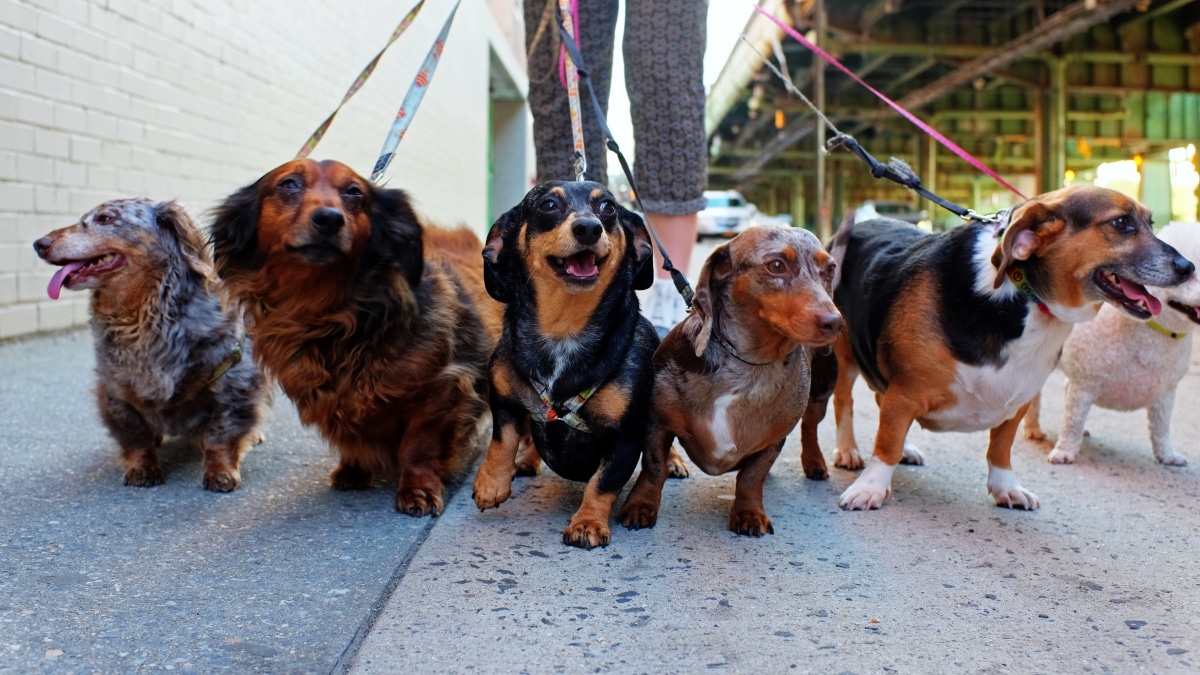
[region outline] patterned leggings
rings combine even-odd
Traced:
[[[707,181],[707,151],[704,124],[705,91],[703,83],[703,58],[706,40],[707,0],[627,0],[623,45],[625,73],[634,130],[634,172],[646,211],[668,215],[687,215],[705,207],[703,194]],[[568,97],[558,78],[558,32],[553,16],[530,51],[545,9],[557,10],[556,0],[524,0],[524,8],[530,82],[528,100],[533,116],[538,181],[574,179]],[[577,28],[583,58],[600,103],[607,116],[611,76],[613,41],[618,10],[618,0],[579,0],[579,24]],[[607,150],[585,88],[580,91],[589,180],[607,183]]]

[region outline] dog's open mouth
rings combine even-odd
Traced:
[[[583,251],[565,258],[561,258],[552,256],[548,257],[549,264],[558,274],[569,281],[589,284],[599,279],[599,260],[593,251]]]
[[[1187,305],[1176,300],[1169,300],[1167,305],[1181,312],[1192,321],[1200,325],[1200,306],[1195,306]]]
[[[1094,282],[1103,294],[1107,296],[1119,307],[1135,318],[1146,319],[1161,313],[1162,306],[1160,301],[1151,295],[1145,287],[1139,284],[1107,270],[1099,269],[1093,275]]]
[[[298,254],[311,263],[322,263],[331,262],[343,254],[342,250],[333,244],[326,242],[316,242],[313,243],[295,246],[290,245],[285,248],[290,252]]]
[[[64,264],[53,276],[47,289],[50,298],[57,300],[64,285],[70,288],[88,279],[95,278],[105,275],[124,265],[125,259],[120,253],[109,253],[98,257],[80,261],[71,261]]]

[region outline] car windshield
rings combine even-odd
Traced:
[[[875,208],[876,212],[880,214],[886,214],[890,215],[901,214],[909,214],[914,213],[914,209],[910,205],[901,203],[876,203]]]
[[[740,198],[735,196],[709,196],[707,199],[707,205],[709,208],[718,207],[739,207],[744,205],[744,201]]]

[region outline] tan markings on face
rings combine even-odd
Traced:
[[[751,328],[764,342],[763,347],[784,355],[793,349],[796,343],[816,346],[828,343],[818,327],[819,317],[837,311],[831,298],[821,285],[819,267],[804,270],[798,275],[794,274],[799,265],[813,266],[818,256],[828,258],[824,251],[815,251],[812,260],[804,261],[793,245],[780,246],[779,241],[763,234],[742,244],[735,239],[731,251],[735,257],[736,277],[730,289],[731,297],[743,320],[753,317],[757,325]],[[789,268],[783,277],[772,275],[767,266],[776,256],[785,260]]]
[[[549,257],[564,258],[584,250],[575,238],[570,227],[575,215],[571,214],[551,231],[525,238],[526,225],[522,225],[519,240],[528,249],[522,250],[535,290],[540,328],[543,334],[559,339],[579,333],[586,325],[603,295],[613,280],[624,258],[626,242],[623,227],[615,227],[611,233],[605,232],[591,249],[596,252],[599,271],[597,283],[588,288],[573,287],[547,262]]]

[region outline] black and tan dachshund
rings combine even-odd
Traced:
[[[547,182],[534,187],[519,205],[502,215],[491,227],[483,253],[486,288],[492,297],[506,304],[502,336],[493,355],[490,368],[493,437],[485,459],[474,481],[474,499],[480,510],[496,507],[508,499],[518,464],[518,445],[530,435],[538,454],[554,472],[567,479],[587,482],[582,504],[563,533],[564,543],[587,548],[607,545],[610,539],[609,519],[616,499],[641,457],[651,418],[654,374],[651,358],[660,341],[650,323],[641,316],[634,291],[649,287],[653,279],[651,243],[643,219],[619,205],[604,185],[587,182]]]

